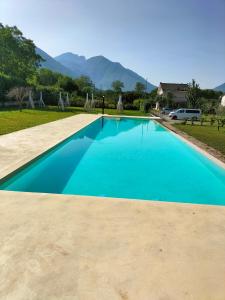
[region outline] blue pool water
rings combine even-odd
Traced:
[[[41,192],[50,193],[87,195],[126,198],[196,203],[225,205],[225,170],[217,165],[185,143],[159,124],[152,120],[123,118],[119,119],[113,118],[105,118],[98,120],[63,142],[0,185],[0,189],[16,191]]]

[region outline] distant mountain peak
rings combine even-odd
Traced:
[[[102,55],[97,55],[92,57],[91,56],[88,60],[87,58],[88,61],[93,60],[102,60],[105,61],[103,60],[107,61],[111,61],[109,59]]]
[[[85,56],[80,56],[76,54],[69,52],[67,52],[55,57],[54,59],[62,64],[73,71],[75,76],[78,77],[76,76],[86,75],[86,74],[83,69],[83,65],[86,63],[86,59]]]
[[[64,53],[59,55],[55,57],[55,59],[59,57],[68,57],[79,58],[83,60],[84,58],[86,60],[85,56],[80,55],[72,53],[73,52],[66,52]]]

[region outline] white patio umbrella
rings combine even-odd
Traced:
[[[95,102],[93,93],[92,93],[91,106],[92,109],[96,108],[95,107]]]
[[[61,91],[59,95],[58,107],[63,111],[64,111],[64,102],[62,98]]]
[[[66,100],[65,104],[66,106],[70,106],[70,102],[68,92],[66,96]]]
[[[86,100],[84,106],[85,111],[89,111],[91,106],[90,103],[89,96],[87,92],[86,96]]]
[[[39,105],[41,107],[45,107],[45,102],[44,104],[43,98],[42,91],[40,91]]]
[[[33,110],[35,107],[34,102],[32,96],[32,90],[29,90],[29,105]]]
[[[119,112],[123,111],[123,104],[122,99],[122,95],[120,95],[119,98],[117,105],[117,109]]]

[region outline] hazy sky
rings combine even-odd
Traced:
[[[200,84],[202,88],[212,88],[225,82],[225,0],[96,0],[0,0],[0,23],[11,25],[16,25],[26,36],[34,40],[35,44],[48,53],[53,56],[66,52],[71,52],[89,57],[101,54],[114,61],[118,61],[127,67],[137,72],[157,86],[159,82],[189,82],[194,77]]]

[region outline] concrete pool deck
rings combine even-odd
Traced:
[[[90,197],[0,191],[0,299],[35,300],[63,299],[68,300],[76,299],[83,300],[118,300],[174,300],[178,299],[205,300],[225,300],[225,207],[221,206],[196,205],[179,203]],[[99,117],[92,115],[80,115],[27,129],[0,137],[0,178],[59,142]]]

